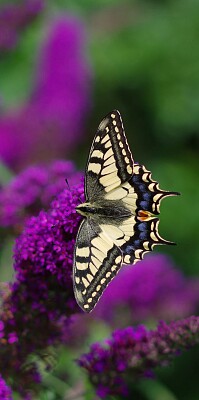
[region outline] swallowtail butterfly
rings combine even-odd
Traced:
[[[151,173],[144,166],[134,162],[125,134],[121,117],[118,111],[114,110],[101,121],[93,141],[88,159],[85,176],[85,194],[86,202],[77,206],[76,211],[84,217],[78,230],[74,255],[74,291],[77,302],[84,311],[89,312],[94,308],[104,290],[120,269],[123,264],[133,264],[143,258],[144,254],[152,250],[155,244],[175,244],[161,238],[158,232],[159,219],[158,218],[160,203],[164,197],[177,195],[179,193],[160,190],[157,182],[151,178]]]

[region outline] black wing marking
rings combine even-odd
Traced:
[[[117,273],[121,267],[122,263],[122,254],[120,249],[114,244],[112,239],[91,219],[87,219],[82,221],[78,232],[75,249],[73,274],[74,290],[76,300],[79,305],[84,311],[89,312],[93,309],[107,286]]]
[[[135,264],[137,261],[142,260],[145,254],[153,250],[154,245],[169,244],[175,244],[175,243],[165,240],[159,235],[158,231],[159,219],[155,217],[148,217],[143,220],[138,217],[135,217],[134,231],[134,235],[125,242],[121,247],[123,255],[123,264]]]
[[[133,160],[131,152],[129,148],[120,114],[117,110],[114,110],[105,117],[100,124],[92,144],[87,164],[85,180],[85,193],[87,201],[94,201],[108,192],[129,180],[133,173]]]
[[[171,196],[175,196],[181,194],[177,192],[165,191],[160,189],[157,181],[153,180],[151,176],[151,172],[146,169],[145,166],[135,163],[134,166],[133,176],[131,178],[128,183],[131,185],[137,195],[136,206],[137,204],[137,213],[142,210],[156,215],[160,214],[160,204],[163,198]]]

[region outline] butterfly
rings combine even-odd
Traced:
[[[160,190],[158,183],[151,178],[151,172],[141,165],[134,161],[126,138],[121,116],[118,110],[112,110],[101,122],[98,128],[91,147],[86,167],[84,187],[86,201],[76,207],[76,211],[84,217],[80,225],[77,236],[74,254],[73,280],[74,284],[74,292],[78,305],[86,312],[92,311],[107,286],[118,272],[123,264],[133,264],[142,259],[144,255],[153,249],[154,245],[161,244],[173,244],[175,243],[162,239],[158,232],[159,221],[158,217],[161,200],[165,197],[178,195],[179,193]]]

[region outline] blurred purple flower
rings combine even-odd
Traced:
[[[33,20],[38,16],[43,9],[44,5],[44,0],[26,0],[21,2],[19,5],[10,3],[10,4],[3,5],[0,9],[0,51],[9,50],[15,47],[18,40],[19,33]]]
[[[78,362],[80,366],[86,370],[92,383],[96,387],[98,395],[102,398],[111,395],[124,394],[127,389],[127,382],[129,378],[134,381],[142,377],[152,376],[155,367],[168,365],[170,361],[180,354],[182,350],[185,350],[199,342],[199,317],[192,316],[188,318],[167,324],[161,321],[155,330],[148,331],[143,325],[136,328],[129,327],[125,329],[116,331],[112,334],[112,338],[105,341],[104,345],[97,343],[92,345],[89,353],[82,355]]]
[[[47,36],[41,50],[40,58],[36,75],[36,80],[32,95],[27,105],[20,110],[12,111],[1,117],[0,122],[0,129],[1,151],[0,156],[7,164],[16,169],[20,169],[24,166],[36,161],[48,161],[58,157],[65,157],[70,154],[84,134],[84,124],[86,115],[90,107],[90,102],[89,98],[90,94],[91,72],[90,68],[86,59],[85,44],[85,37],[82,23],[78,20],[71,17],[62,16],[52,22],[47,32]]]
[[[51,202],[54,197],[66,188],[65,178],[67,178],[71,187],[80,181],[82,174],[76,171],[74,164],[69,161],[56,160],[47,166],[31,166],[26,169],[1,188],[0,193],[0,224],[2,228],[6,228],[9,233],[18,233],[22,230],[25,220],[30,216],[38,214],[40,210],[49,208]]]
[[[12,395],[11,390],[6,384],[2,377],[1,376],[0,374],[0,399],[5,400],[11,400],[13,399]]]
[[[101,318],[116,326],[125,326],[129,324],[142,322],[147,320],[156,319],[163,319],[168,321],[179,318],[183,318],[196,312],[199,304],[199,280],[185,278],[181,271],[174,268],[169,258],[163,255],[149,255],[145,260],[134,266],[123,267],[121,271],[110,284],[94,310],[93,315]]]
[[[30,104],[36,109],[36,113],[42,110],[42,116],[47,119],[51,117],[52,122],[59,124],[65,131],[60,139],[64,139],[65,134],[70,130],[68,140],[69,145],[74,141],[73,134],[82,135],[81,129],[82,121],[88,105],[88,93],[90,77],[90,70],[85,60],[85,37],[83,24],[79,21],[70,17],[60,17],[50,27],[46,41],[42,49],[41,56],[38,67],[36,87]]]
[[[10,284],[1,306],[0,341],[1,345],[0,354],[0,369],[4,378],[13,377],[17,390],[34,388],[34,383],[40,379],[36,363],[29,364],[27,370],[22,368],[31,353],[35,352],[38,356],[51,345],[55,345],[63,339],[63,332],[70,322],[70,316],[80,311],[74,297],[72,279],[73,249],[80,219],[76,213],[75,208],[83,194],[83,184],[79,184],[71,192],[67,189],[60,193],[52,203],[49,212],[41,211],[37,217],[32,217],[27,220],[23,233],[17,238],[14,253],[16,275],[14,283]]]

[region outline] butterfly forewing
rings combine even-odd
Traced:
[[[104,196],[104,193],[108,193],[113,189],[120,186],[123,183],[129,180],[133,172],[133,159],[129,148],[120,114],[117,110],[114,110],[105,117],[100,124],[92,144],[87,164],[85,180],[85,192],[87,200],[92,201]]]
[[[122,254],[120,249],[116,246],[111,238],[105,233],[101,227],[89,218],[82,222],[79,229],[77,237],[74,260],[74,291],[77,302],[82,309],[87,312],[91,311],[96,304],[108,284],[120,269],[122,262]]]

